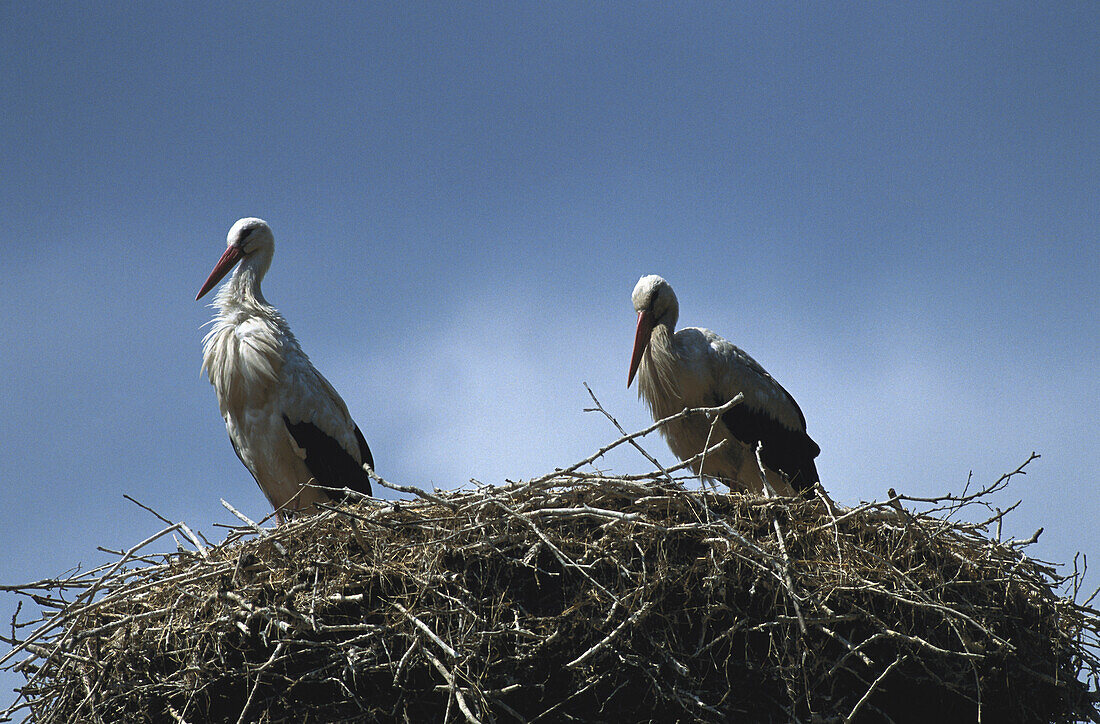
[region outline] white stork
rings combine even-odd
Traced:
[[[370,495],[370,478],[361,465],[375,466],[368,445],[336,390],[312,365],[281,314],[263,296],[260,285],[273,259],[274,241],[269,224],[258,218],[240,218],[228,232],[226,249],[195,298],[200,299],[236,266],[233,277],[217,293],[214,305],[219,311],[203,343],[203,366],[215,390],[232,446],[276,511],[278,522],[295,512],[310,510],[316,502],[330,499],[324,491],[304,485],[309,482],[326,487],[347,488]]]
[[[637,372],[639,396],[645,400],[656,421],[675,414],[687,407],[711,407],[723,405],[741,392],[745,399],[724,413],[711,432],[711,423],[702,416],[685,417],[661,427],[661,431],[673,452],[684,461],[708,448],[725,438],[728,444],[704,457],[702,471],[698,462],[692,464],[697,474],[721,480],[734,488],[762,494],[763,487],[756,457],[757,443],[762,443],[761,454],[770,487],[779,494],[791,496],[810,490],[819,479],[814,460],[821,450],[807,434],[805,419],[793,397],[745,352],[708,329],[688,328],[675,332],[679,303],[669,283],[657,275],[642,276],[633,290],[632,301],[639,318],[628,376],[628,388]]]

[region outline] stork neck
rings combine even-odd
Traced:
[[[684,406],[680,391],[679,378],[677,374],[679,356],[674,349],[674,336],[669,325],[662,323],[653,327],[638,376],[640,393],[650,407],[657,420],[679,412]]]
[[[225,284],[219,292],[216,300],[220,308],[224,310],[231,308],[270,306],[263,295],[261,287],[262,280],[270,263],[270,258],[264,260],[261,253],[243,260],[235,270],[229,282]]]
[[[675,296],[671,296],[663,310],[655,320],[655,328],[665,327],[668,335],[673,335],[676,324],[678,320],[678,303]]]
[[[661,353],[672,353],[675,338],[673,327],[666,319],[656,324],[653,329],[650,336],[649,346]]]

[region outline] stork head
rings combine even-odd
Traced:
[[[678,315],[678,301],[670,285],[662,277],[655,275],[648,275],[640,278],[632,293],[632,301],[638,316],[635,340],[628,375],[628,388],[632,382],[637,371],[655,325],[664,324],[674,328]]]
[[[273,234],[267,223],[261,219],[253,217],[245,217],[235,222],[227,234],[227,248],[196,296],[196,300],[200,299],[222,279],[243,259],[262,259],[265,271],[273,253],[274,243]]]

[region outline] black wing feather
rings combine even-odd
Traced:
[[[373,471],[374,467],[374,463],[372,455],[367,443],[363,435],[356,424],[354,431],[358,444],[361,457],[364,463],[368,465]]]
[[[292,423],[285,414],[284,421],[288,430],[296,442],[306,453],[305,463],[311,474],[318,484],[327,487],[341,488],[346,487],[366,495],[372,494],[369,477],[362,467],[335,439],[321,431],[317,426],[309,422]],[[361,455],[373,470],[373,459],[361,432],[356,426],[355,432]]]
[[[736,439],[748,445],[755,450],[757,443],[763,443],[761,457],[766,467],[784,474],[797,492],[804,493],[812,488],[819,478],[814,459],[820,452],[819,446],[803,431],[791,429],[766,413],[753,409],[743,403],[734,407],[722,415],[722,421]]]

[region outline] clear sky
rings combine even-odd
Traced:
[[[448,486],[531,477],[577,461],[616,436],[605,419],[587,412],[585,381],[628,429],[648,423],[647,411],[625,384],[635,320],[629,295],[639,275],[659,272],[679,293],[682,324],[710,327],[751,353],[796,397],[823,452],[817,462],[825,485],[839,502],[960,491],[970,470],[984,484],[1038,452],[1043,456],[1000,502],[1024,501],[1005,532],[1023,538],[1045,525],[1036,554],[1059,563],[1100,550],[1097,474],[1100,346],[1096,283],[1100,262],[1100,5],[1093,2],[862,4],[696,3],[0,3],[0,365],[1,583],[24,582],[107,560],[95,547],[125,548],[163,526],[122,494],[219,538],[213,523],[235,523],[219,497],[258,519],[270,508],[229,444],[211,387],[200,374],[202,327],[212,312],[193,296],[224,249],[225,232],[238,216],[263,216],[275,230],[277,255],[264,287],[316,364],[340,391],[371,445],[381,476],[404,484]],[[617,472],[642,472],[647,462],[628,450],[604,463]],[[666,464],[673,460],[662,440],[646,445]],[[8,621],[15,600],[0,596],[0,621]],[[0,705],[18,679],[0,675]]]

